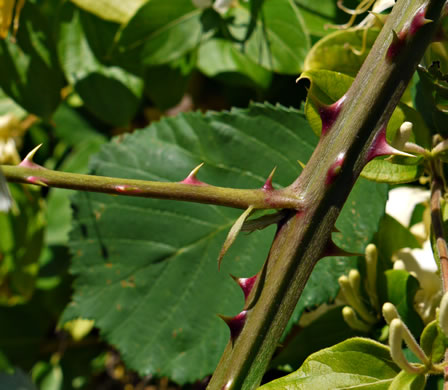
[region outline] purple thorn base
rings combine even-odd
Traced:
[[[321,106],[318,110],[320,117],[322,121],[322,126],[321,135],[325,135],[331,127],[337,118],[339,114],[345,100],[347,96],[343,95],[339,100],[334,103],[330,105],[325,105]]]

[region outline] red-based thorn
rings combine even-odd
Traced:
[[[44,180],[44,179],[34,176],[28,176],[26,179],[27,182],[31,184],[39,185],[41,186],[48,187],[47,183]]]
[[[127,185],[117,185],[114,187],[117,192],[124,194],[138,194],[142,192],[142,190],[136,187],[131,186]]]
[[[346,97],[344,94],[341,98],[334,103],[330,105],[325,105],[321,103],[318,106],[318,110],[320,117],[322,121],[322,126],[321,135],[325,135],[331,127],[337,118],[340,112]]]
[[[257,278],[257,274],[252,277],[246,278],[238,278],[232,275],[230,275],[238,284],[242,290],[246,301],[255,283]]]
[[[338,177],[342,169],[342,165],[344,164],[345,160],[345,153],[341,151],[337,157],[335,162],[331,165],[327,173],[325,184],[326,182],[326,185],[332,185],[337,176]]]
[[[41,143],[29,152],[27,155],[19,165],[20,166],[28,168],[36,168],[34,169],[41,168],[39,169],[43,168],[43,167],[35,163],[34,162],[33,160],[34,156],[39,149],[42,145],[42,143]]]
[[[196,176],[199,170],[204,164],[205,163],[201,163],[190,172],[190,173],[181,183],[185,184],[194,185],[207,185],[207,184],[199,180],[198,180]]]
[[[407,30],[403,30],[398,33],[398,34],[394,31],[392,29],[393,37],[391,44],[390,44],[386,54],[386,59],[390,61],[392,61],[400,52],[404,46],[406,41],[407,35],[408,34]]]
[[[241,332],[245,324],[246,319],[247,315],[247,311],[244,310],[237,315],[233,317],[218,315],[220,318],[224,320],[229,327],[231,335],[231,339],[232,341],[236,340],[236,339]]]
[[[274,175],[277,168],[278,167],[274,167],[274,168],[268,177],[265,183],[262,188],[264,189],[262,190],[270,191],[274,190],[272,183],[272,180]]]
[[[414,35],[420,28],[427,24],[433,22],[429,19],[425,19],[426,11],[426,6],[422,6],[417,12],[416,14],[413,18],[411,24],[409,28],[409,33],[410,35]]]
[[[416,157],[411,154],[404,152],[398,150],[393,147],[387,143],[386,136],[386,130],[387,126],[385,123],[375,137],[371,146],[367,154],[367,162],[371,161],[372,159],[380,156],[391,155],[396,155],[408,157]]]
[[[326,247],[323,253],[322,257],[339,256],[349,257],[354,256],[363,256],[363,254],[359,253],[350,253],[339,247],[333,242],[331,238],[330,238],[327,243]]]

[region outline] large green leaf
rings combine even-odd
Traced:
[[[374,181],[390,183],[401,183],[414,181],[420,177],[423,172],[422,160],[417,158],[410,157],[404,159],[398,164],[395,160],[391,162],[380,158],[375,159],[368,163],[360,175]],[[326,70],[313,70],[302,73],[301,78],[309,79],[312,83],[308,94],[325,104],[332,104],[344,95],[353,81],[353,78],[342,73]],[[410,140],[412,142],[417,141],[426,147],[426,135],[428,131],[422,119],[416,111],[402,103],[399,103],[388,123],[386,137],[389,142],[392,142],[399,128],[404,121],[410,121],[414,125]],[[305,110],[306,115],[314,132],[320,135],[322,123],[316,103],[309,96],[306,101]]]
[[[364,389],[387,390],[400,370],[392,361],[389,350],[386,346],[369,339],[353,338],[309,356],[299,370],[282,378],[273,381],[261,387],[260,390],[278,390],[282,389],[297,390],[317,389],[322,390],[349,389]]]
[[[112,125],[125,126],[132,119],[139,105],[143,90],[143,79],[137,75],[127,71],[121,67],[109,64],[110,60],[108,51],[112,44],[113,37],[118,27],[116,24],[99,19],[93,15],[79,9],[67,2],[62,6],[59,14],[58,51],[61,64],[67,79],[81,98],[86,108],[103,121]]]
[[[211,206],[174,202],[83,193],[77,196],[74,204],[75,220],[71,241],[74,258],[72,270],[78,276],[73,303],[65,313],[65,320],[80,316],[94,319],[108,341],[118,348],[128,365],[143,374],[151,372],[169,376],[182,383],[196,379],[212,372],[228,339],[228,330],[215,314],[236,314],[242,307],[242,293],[228,276],[228,272],[240,276],[250,276],[258,271],[267,254],[273,230],[260,231],[247,236],[240,235],[226,256],[222,271],[218,273],[216,260],[227,233],[239,214],[233,210]],[[289,185],[301,171],[297,159],[306,162],[314,149],[316,139],[302,113],[292,109],[256,105],[247,110],[235,110],[229,113],[203,115],[194,113],[166,119],[132,135],[108,144],[93,161],[92,168],[94,174],[152,180],[180,181],[197,163],[206,162],[198,177],[207,183],[240,188],[256,188],[262,186],[272,167],[278,166],[274,181],[276,187]],[[337,290],[337,279],[347,268],[345,260],[324,259],[315,277],[320,283],[314,287],[312,305],[329,300],[327,289]],[[359,190],[361,194],[383,212],[386,196],[385,186],[364,181]],[[377,222],[368,212],[358,227],[362,233],[367,220]],[[358,220],[349,211],[342,226]]]
[[[9,37],[0,41],[0,85],[4,92],[14,99],[24,109],[48,120],[60,101],[60,91],[63,86],[63,78],[56,59],[51,31],[49,27],[50,23],[43,14],[40,6],[32,2],[26,2],[21,15],[21,27],[18,32],[16,40]]]
[[[202,10],[194,6],[191,0],[151,0],[142,6],[122,30],[118,42],[119,50],[122,54],[137,49],[141,50],[141,59],[145,65],[158,65],[167,63],[180,57],[197,46],[204,37],[209,28],[213,28],[213,24],[209,25],[207,16],[214,15],[210,10]]]
[[[310,39],[299,10],[293,0],[264,0],[256,25],[251,34],[247,38],[247,31],[250,25],[250,11],[241,6],[232,11],[236,21],[229,29],[239,40],[243,41],[244,51],[251,60],[271,71],[287,74],[298,74],[302,69],[304,60],[310,45]]]

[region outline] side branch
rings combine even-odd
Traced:
[[[168,182],[159,182],[88,175],[60,172],[47,169],[32,163],[25,166],[13,166],[1,165],[0,169],[8,181],[28,184],[94,192],[141,197],[186,201],[225,206],[242,209],[246,209],[251,206],[255,209],[279,209],[284,208],[301,209],[300,201],[298,197],[285,189],[274,190],[269,188],[251,189],[237,189],[213,186],[199,181],[193,175],[189,175],[185,180],[176,183]]]

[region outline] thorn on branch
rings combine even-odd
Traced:
[[[25,180],[31,184],[38,185],[45,187],[48,187],[47,183],[45,183],[44,179],[34,176],[28,176]]]
[[[241,332],[245,324],[247,315],[247,311],[244,310],[235,316],[233,317],[221,315],[218,315],[228,326],[230,330],[231,340],[233,342],[234,342]]]
[[[414,155],[401,151],[393,147],[387,143],[386,136],[386,130],[387,126],[385,123],[375,137],[371,146],[367,154],[367,162],[368,162],[377,157],[381,156],[392,155],[408,157],[415,157]]]
[[[205,163],[201,163],[190,172],[190,173],[181,183],[185,184],[194,185],[207,185],[207,184],[197,179],[197,177],[196,177],[199,170],[204,164]]]
[[[247,299],[255,283],[258,276],[258,274],[248,278],[238,278],[232,275],[230,275],[238,284],[242,290],[245,298],[246,303],[247,303]]]
[[[321,102],[316,98],[309,95],[313,101],[317,106],[320,117],[322,121],[322,125],[321,136],[324,136],[328,131],[336,120],[342,108],[344,102],[346,98],[345,94],[338,100],[334,103],[330,105],[326,105]]]
[[[274,190],[272,183],[272,180],[274,175],[277,168],[278,167],[274,167],[274,168],[267,178],[265,183],[262,188],[266,191],[270,191]]]
[[[20,166],[28,168],[41,169],[43,169],[43,167],[35,163],[34,163],[33,159],[37,151],[39,150],[42,145],[42,143],[41,143],[29,152],[27,155],[19,165]]]

